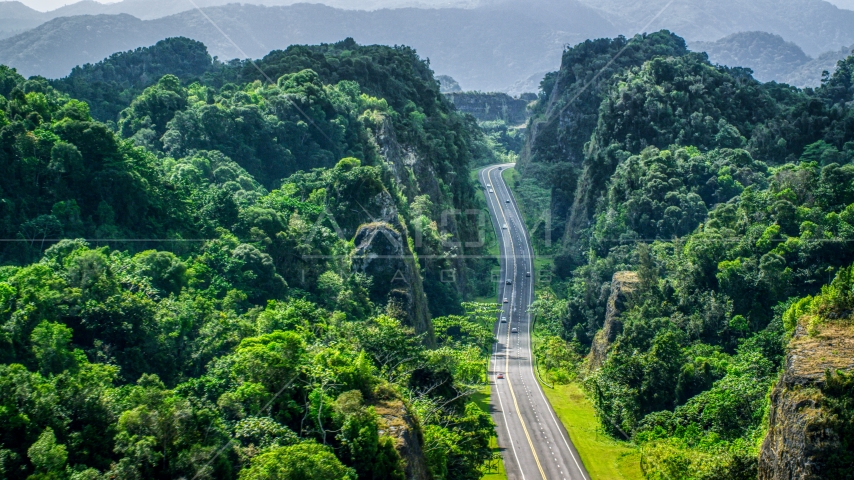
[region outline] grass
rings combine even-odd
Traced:
[[[479,303],[497,304],[498,292],[497,294],[497,287],[494,295],[486,296],[472,297],[470,301],[472,302]]]
[[[483,480],[506,480],[507,476],[505,470],[502,457],[498,454],[496,461],[491,463],[488,467],[484,469],[484,473]],[[473,401],[486,413],[490,413],[490,408],[491,386],[484,386],[479,393],[473,394]],[[497,442],[497,438],[494,433],[490,439],[490,447],[495,454],[500,452]]]
[[[592,480],[642,480],[643,476],[640,467],[640,451],[633,445],[615,440],[602,431],[592,405],[576,383],[566,385],[556,385],[554,389],[544,388],[545,393],[562,423],[566,428]]]

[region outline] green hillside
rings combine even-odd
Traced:
[[[257,80],[243,63],[213,68],[203,44],[175,38],[150,48],[115,55],[57,82],[24,78],[4,66],[0,72],[0,151],[2,212],[0,354],[0,476],[11,479],[228,478],[357,478],[398,479],[418,475],[436,478],[477,478],[491,456],[492,420],[471,399],[486,381],[486,359],[491,348],[490,307],[462,301],[486,293],[490,261],[479,259],[475,219],[455,217],[441,227],[431,221],[441,210],[478,208],[469,169],[495,154],[474,122],[457,114],[441,94],[428,66],[411,49],[358,46],[354,41],[275,52],[258,63],[267,75]],[[443,242],[460,241],[457,255],[441,255]],[[456,284],[440,281],[446,271],[455,271]],[[121,112],[107,125],[92,117],[95,110],[102,119]]]
[[[526,181],[549,187],[557,277],[535,307],[544,317],[541,324],[559,338],[541,361],[553,367],[552,378],[580,377],[600,416],[602,428],[615,437],[635,441],[643,452],[642,465],[647,478],[754,479],[759,475],[759,448],[769,428],[770,391],[780,376],[797,375],[783,368],[786,348],[793,331],[782,319],[796,298],[817,294],[854,262],[850,243],[854,238],[854,117],[853,56],[839,63],[838,70],[815,91],[755,81],[745,70],[710,65],[705,55],[686,52],[680,39],[666,32],[632,38],[587,42],[567,50],[561,70],[547,77],[531,126],[528,147],[520,163],[522,187]],[[850,457],[850,445],[813,443],[792,454],[769,449],[768,466],[782,455],[797,456],[792,462],[804,462],[809,448],[823,449],[816,468],[838,469],[834,461]],[[841,417],[826,430],[841,439],[851,430],[850,417]],[[598,78],[594,74],[608,56],[623,52]],[[779,409],[770,426],[797,421]],[[522,190],[532,204],[540,200],[535,189]],[[777,442],[791,441],[779,426]],[[803,385],[824,385],[818,376]],[[566,360],[588,356],[583,364]],[[778,478],[766,470],[761,478]],[[825,362],[820,355],[809,361]]]

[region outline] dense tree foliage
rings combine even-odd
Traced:
[[[146,88],[155,83],[163,76],[169,74],[177,77],[186,83],[201,78],[206,74],[210,77],[214,71],[223,67],[211,58],[204,44],[194,40],[179,37],[165,39],[152,46],[114,54],[101,62],[75,67],[67,77],[51,81],[52,86],[73,98],[86,102],[90,107],[92,116],[101,121],[117,122],[119,113]]]
[[[769,165],[798,161],[818,141],[829,148],[824,163],[843,163],[852,150],[852,124],[850,109],[845,106],[850,99],[850,59],[842,62],[837,73],[818,89],[801,90],[774,83],[763,84],[753,79],[750,70],[712,66],[704,55],[688,52],[680,38],[666,32],[626,39],[589,41],[566,50],[562,69],[546,77],[530,131],[529,149],[523,159],[526,175],[551,186],[555,238],[565,237],[572,245],[565,246],[564,273],[583,257],[584,250],[574,246],[595,215],[599,197],[618,164],[650,146],[665,149],[674,144],[696,147],[704,151],[719,148],[742,148]]]
[[[277,80],[247,78],[249,63],[233,63],[212,76],[203,45],[175,38],[148,49],[116,55],[98,65],[84,67],[53,86],[38,78],[25,80],[10,69],[0,68],[0,150],[3,242],[0,293],[0,476],[11,479],[262,478],[401,479],[408,464],[419,460],[435,479],[476,479],[491,454],[492,421],[469,397],[485,381],[495,313],[489,306],[462,303],[490,265],[486,260],[466,260],[461,254],[486,247],[466,245],[476,238],[476,220],[457,215],[440,225],[434,219],[443,209],[464,210],[477,206],[469,165],[498,154],[473,121],[458,114],[442,97],[427,65],[409,48],[361,47],[352,42],[275,53],[259,64]],[[357,231],[379,225],[400,236],[402,263],[426,281],[402,293],[428,315],[417,331],[386,283],[356,267],[371,239],[355,245]],[[112,126],[93,120],[89,105],[60,91],[83,95],[105,115],[123,105]],[[441,270],[458,270],[458,284],[441,282]],[[426,452],[421,459],[401,458],[401,452]]]
[[[777,380],[791,327],[784,314],[797,298],[817,294],[839,273],[841,279],[854,259],[850,244],[854,237],[854,140],[851,73],[852,57],[840,63],[838,73],[827,77],[820,88],[804,90],[754,80],[749,70],[711,66],[704,55],[684,51],[678,38],[665,32],[624,40],[588,42],[567,50],[563,69],[545,79],[518,184],[528,203],[543,205],[543,193],[527,183],[550,177],[551,214],[562,216],[552,223],[563,242],[554,248],[558,277],[534,305],[545,338],[538,350],[541,365],[552,379],[565,382],[580,374],[607,432],[642,444],[647,478],[757,478],[757,449],[767,429],[768,391]],[[632,287],[609,340],[602,334],[614,273],[634,270],[640,280]],[[843,374],[828,382],[828,409],[840,409],[850,382]],[[593,369],[580,368],[580,358],[592,349],[603,361]],[[826,287],[822,298],[841,298],[846,287]],[[849,418],[843,413],[834,427],[847,432]],[[611,64],[602,61],[625,46],[626,50]]]

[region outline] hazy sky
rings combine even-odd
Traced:
[[[72,0],[18,0],[26,5],[34,9],[42,11],[46,11],[55,9],[71,3],[77,3]],[[103,1],[99,3],[114,3],[110,2]]]
[[[369,2],[375,8],[379,6],[388,7],[407,5],[419,4],[427,6],[458,5],[462,3],[474,3],[478,0],[374,0]],[[32,8],[42,11],[52,10],[76,2],[73,0],[18,0]],[[294,4],[300,1],[305,1],[309,3],[325,3],[346,8],[358,8],[366,3],[364,0],[294,0]],[[846,8],[854,11],[854,0],[826,0],[842,8]],[[102,3],[115,3],[115,0],[96,0]],[[241,0],[234,0],[237,4]],[[177,1],[188,1],[186,0],[174,0]]]
[[[293,4],[302,2],[311,3],[322,3],[345,8],[359,9],[369,3],[372,8],[383,7],[408,6],[416,5],[433,6],[446,6],[465,4],[491,0],[367,0],[293,0]],[[74,0],[17,0],[32,8],[42,11],[49,11],[70,4],[77,2]],[[103,3],[116,3],[116,0],[94,0]],[[185,2],[189,4],[188,0],[174,0],[177,2]],[[234,3],[241,3],[241,0],[233,0]],[[837,0],[840,1],[849,1],[854,2],[854,0]],[[282,4],[281,0],[277,3]]]

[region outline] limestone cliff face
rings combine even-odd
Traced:
[[[769,432],[761,448],[759,463],[759,480],[815,480],[826,478],[829,458],[842,447],[838,432],[829,426],[832,416],[824,406],[826,397],[824,391],[827,371],[854,372],[854,325],[833,323],[820,327],[811,336],[803,324],[799,324],[791,341],[782,376],[771,394],[771,402]]]
[[[380,435],[394,438],[396,442],[396,448],[404,463],[404,470],[407,480],[430,480],[430,476],[423,450],[423,437],[414,417],[410,414],[401,400],[392,400],[378,403],[373,407],[380,418]]]
[[[479,121],[489,121],[502,120],[511,125],[523,125],[529,117],[528,106],[530,100],[523,98],[514,98],[504,93],[455,92],[446,94],[446,98],[461,112],[472,115]]]
[[[373,134],[378,149],[401,191],[411,203],[416,196],[427,195],[434,204],[441,205],[455,204],[456,200],[448,197],[448,185],[444,184],[441,177],[431,162],[421,156],[410,146],[399,142],[390,121],[386,119]],[[477,225],[466,225],[459,221],[460,217],[452,215],[443,220],[442,227],[444,233],[449,233],[455,238],[477,238],[476,235],[466,235],[466,229],[470,230]],[[456,287],[461,297],[466,297],[467,275],[468,270],[461,250],[452,263],[457,275]],[[436,260],[426,260],[421,264],[425,271],[435,268]],[[416,248],[422,248],[416,237]],[[427,251],[427,255],[438,253]]]
[[[417,334],[426,334],[428,345],[435,345],[435,336],[418,266],[409,247],[405,230],[399,223],[395,225],[385,222],[376,222],[363,225],[359,228],[354,239],[355,249],[352,255],[353,269],[373,278],[371,296],[374,301],[381,304],[396,302],[407,315],[406,323],[415,329]]]
[[[385,119],[374,133],[374,140],[380,153],[385,160],[397,183],[410,201],[417,195],[429,195],[433,200],[441,198],[442,193],[439,183],[439,176],[430,162],[420,157],[414,148],[399,142],[390,120]]]
[[[614,273],[611,284],[611,292],[607,304],[605,322],[603,327],[594,337],[589,358],[589,369],[595,369],[601,367],[606,358],[608,350],[616,338],[622,331],[623,326],[619,316],[625,311],[628,300],[631,294],[637,287],[639,280],[637,273],[625,271]]]

